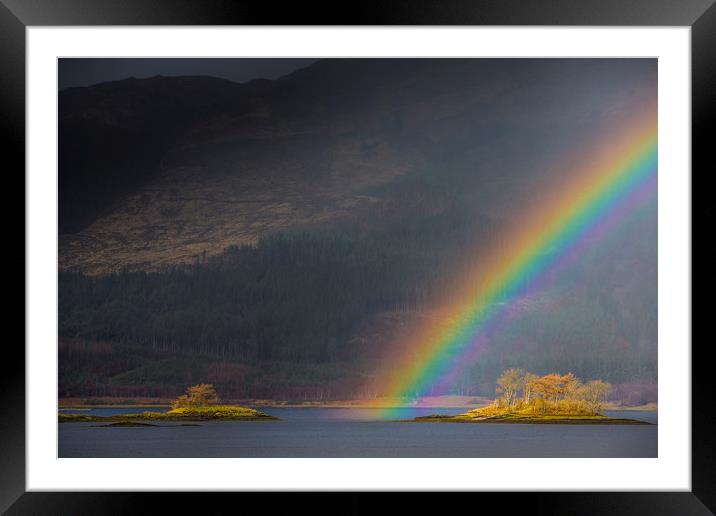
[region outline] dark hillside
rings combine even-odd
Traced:
[[[360,397],[369,395],[372,376],[397,334],[432,316],[439,300],[448,300],[463,271],[489,246],[501,245],[500,236],[538,192],[566,180],[589,143],[621,125],[655,96],[656,66],[651,60],[327,59],[274,81],[262,80],[241,84],[205,77],[132,79],[60,92],[60,201],[59,288],[60,390],[63,396],[175,396],[189,383],[210,382],[237,397]],[[596,244],[559,277],[526,298],[509,327],[493,337],[493,346],[446,391],[490,396],[498,373],[514,364],[539,374],[570,370],[582,378],[648,384],[656,380],[656,205],[648,205],[606,240]]]

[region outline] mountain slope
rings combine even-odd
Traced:
[[[440,189],[451,188],[450,171],[473,181],[473,198],[481,201],[483,216],[505,218],[550,170],[544,170],[558,152],[619,117],[620,108],[638,100],[639,90],[655,71],[649,63],[637,66],[616,60],[540,60],[539,65],[526,61],[519,67],[501,60],[323,60],[275,81],[255,81],[245,84],[200,77],[137,79],[60,92],[60,268],[99,274],[125,269],[154,270],[216,254],[229,245],[253,244],[262,236],[290,226],[349,220],[358,223],[367,212],[404,210],[406,206],[423,210],[441,210],[447,200]]]
[[[240,84],[200,77],[129,80],[60,92],[60,171],[59,328],[61,339],[61,391],[66,395],[174,396],[190,382],[208,381],[239,397],[353,397],[370,395],[375,373],[393,343],[441,312],[439,300],[449,299],[464,270],[478,262],[483,249],[501,243],[502,228],[515,223],[536,195],[561,183],[580,165],[580,152],[655,99],[656,67],[652,60],[559,60],[381,59],[377,60],[325,60],[276,80]],[[656,205],[648,207],[610,240],[591,249],[562,278],[522,300],[514,322],[492,340],[494,345],[447,388],[470,394],[491,395],[497,373],[515,364],[540,373],[573,370],[582,378],[653,382],[656,377]]]

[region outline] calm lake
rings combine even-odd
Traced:
[[[59,457],[638,457],[657,457],[657,426],[593,425],[453,424],[445,423],[401,423],[379,420],[377,410],[352,408],[295,408],[257,407],[262,411],[278,417],[283,421],[261,422],[202,422],[197,426],[171,426],[177,423],[163,423],[158,427],[95,427],[96,423],[68,423],[59,425]],[[458,414],[466,409],[404,409],[404,418],[435,414]],[[163,409],[75,409],[71,413],[107,415]],[[604,412],[608,415],[657,422],[657,412]]]

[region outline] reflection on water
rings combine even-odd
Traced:
[[[381,411],[376,409],[336,408],[292,408],[258,407],[263,411],[281,418],[280,422],[202,422],[199,426],[181,427],[164,424],[158,427],[99,428],[90,423],[69,423],[59,425],[59,457],[657,457],[657,426],[587,425],[456,424],[440,423],[401,423],[380,420]],[[464,409],[409,408],[391,412],[399,419],[439,413],[444,414],[461,413]],[[93,408],[84,413],[106,415],[147,411],[164,411],[168,407],[142,408]],[[657,422],[657,412],[608,412],[607,415]]]

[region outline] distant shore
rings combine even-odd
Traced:
[[[491,405],[493,400],[489,398],[473,396],[433,396],[421,399],[419,404],[411,401],[386,398],[380,398],[364,400],[353,400],[331,401],[244,399],[231,400],[230,404],[251,407],[319,408],[350,408],[379,409],[405,407],[434,408],[459,408],[472,409]],[[59,408],[65,410],[99,408],[168,408],[171,402],[170,398],[121,398],[113,399],[104,397],[90,398],[60,398],[58,402]],[[623,405],[615,403],[605,403],[602,409],[608,411],[658,411],[658,405],[654,403],[638,405]]]

